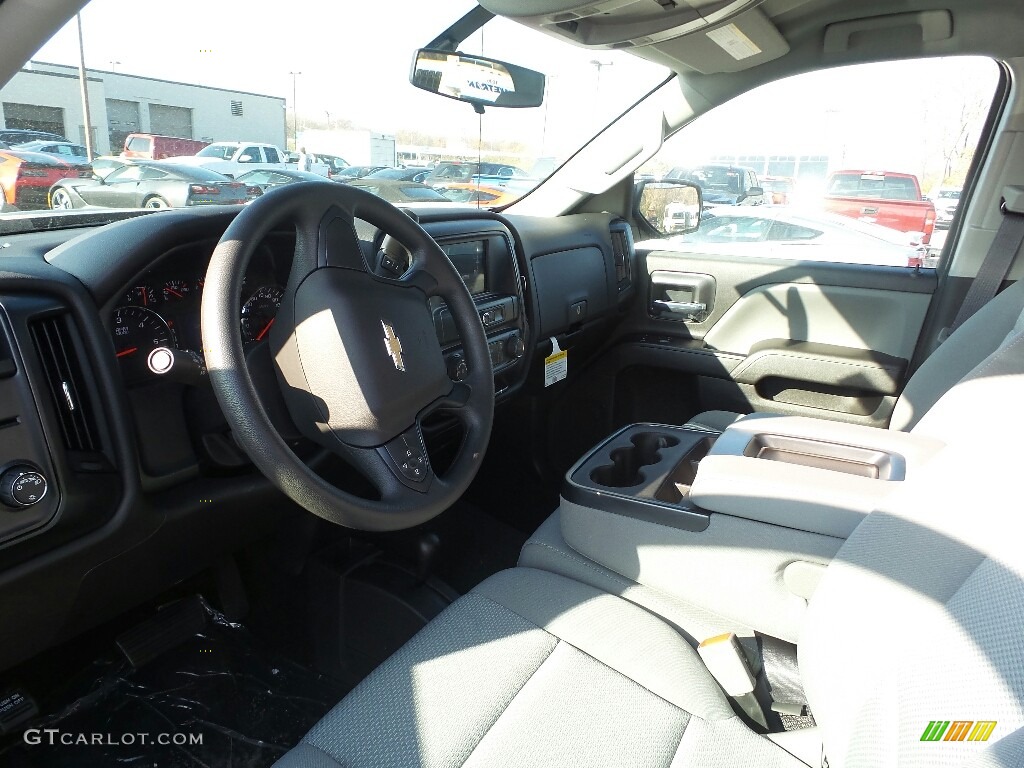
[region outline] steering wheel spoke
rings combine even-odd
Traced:
[[[418,266],[414,266],[411,270],[404,275],[397,281],[399,285],[407,286],[416,288],[423,292],[427,297],[437,296],[441,294],[441,287],[436,277],[422,267]]]
[[[465,408],[472,400],[473,391],[470,385],[461,382],[454,382],[450,392],[434,400],[421,411],[418,418],[422,420],[438,410],[453,411],[457,412]]]
[[[376,450],[385,463],[402,485],[419,493],[427,493],[434,476],[420,427],[418,422],[398,436]]]

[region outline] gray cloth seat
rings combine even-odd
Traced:
[[[663,621],[621,599],[555,574],[521,567],[495,575],[458,600],[358,686],[307,735],[300,744],[277,763],[278,768],[385,766],[724,766],[799,767],[805,765],[768,739],[754,733],[739,719],[692,647]]]
[[[935,350],[910,378],[896,403],[888,429],[909,432],[941,397],[982,361],[995,351],[1007,334],[1013,330],[1024,308],[1024,280],[1019,280],[990,301]],[[687,422],[687,426],[694,426],[721,432],[742,415],[734,412],[716,410],[700,413]]]

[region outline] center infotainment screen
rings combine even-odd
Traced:
[[[464,282],[473,296],[487,292],[485,262],[485,241],[480,240],[440,245],[442,249],[458,270]]]

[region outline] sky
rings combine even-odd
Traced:
[[[383,0],[358,6],[350,0],[291,0],[275,15],[266,4],[226,0],[183,0],[157,5],[131,0],[93,0],[82,13],[88,67],[282,96],[292,109],[293,72],[300,119],[349,120],[356,126],[387,133],[408,129],[450,136],[453,144],[471,144],[481,130],[485,138],[524,143],[532,156],[564,158],[623,109],[664,78],[668,71],[623,52],[582,50],[507,20],[495,19],[460,47],[466,53],[479,53],[542,71],[549,77],[546,104],[538,109],[489,109],[481,123],[469,105],[422,92],[409,85],[408,76],[414,49],[424,46],[472,6],[472,0]],[[964,104],[990,100],[998,70],[990,60],[947,59],[840,68],[784,80],[747,93],[695,123],[667,143],[659,160],[668,165],[699,161],[701,157],[725,153],[830,154],[848,166],[929,173],[944,145],[955,140]],[[38,60],[77,65],[77,30],[73,20],[36,54]]]

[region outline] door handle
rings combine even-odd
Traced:
[[[688,318],[692,318],[706,311],[707,307],[706,303],[694,302],[681,302],[662,300],[656,300],[652,302],[652,310],[657,314],[668,313],[685,316]]]

